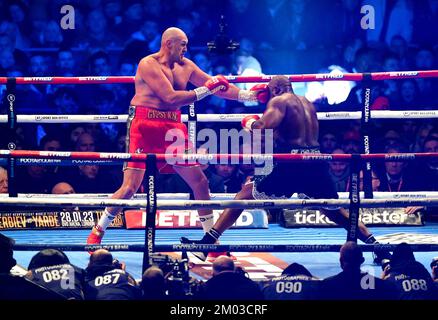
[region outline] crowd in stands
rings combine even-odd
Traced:
[[[16,0],[1,2],[0,7],[0,76],[85,76],[134,75],[139,59],[159,49],[161,31],[170,26],[177,26],[185,31],[189,39],[188,56],[209,74],[236,74],[240,75],[333,72],[365,72],[437,69],[437,35],[431,31],[437,28],[438,2],[433,0],[360,1],[256,0],[209,1],[199,0],[164,1],[154,0],[135,1],[105,0],[67,2],[74,8],[75,29],[64,29],[60,23],[62,16],[60,9],[67,1],[35,1]],[[18,85],[16,95],[16,114],[125,114],[135,89],[131,84],[97,85]],[[13,139],[18,149],[76,151],[125,152],[125,124],[103,123],[66,124],[20,124]],[[121,182],[120,167],[81,166],[69,168],[43,167],[36,165],[18,168],[18,192],[49,193],[57,183],[68,183],[75,192],[113,192]],[[402,119],[398,120],[373,120],[371,131],[371,152],[425,152],[435,150],[438,126],[434,119]],[[433,109],[438,101],[436,79],[422,79],[390,80],[374,82],[371,97],[371,110],[390,110]],[[380,181],[377,191],[392,191],[437,190],[438,164],[432,162],[377,166],[374,173]],[[360,83],[317,82],[305,84],[293,84],[297,92],[306,95],[320,111],[360,110],[362,88]],[[320,121],[320,140],[322,153],[361,153],[360,125],[357,121]],[[252,173],[250,168],[234,166],[212,165],[206,168],[212,192],[236,192]],[[225,100],[212,96],[198,104],[198,113],[259,113],[265,106]],[[234,54],[222,55],[209,52],[205,43],[215,39],[221,14],[225,17],[227,34],[241,46]],[[339,191],[345,191],[349,185],[348,164],[332,164],[331,173]],[[159,184],[163,192],[190,192],[185,182],[165,176]],[[376,23],[374,29],[361,28],[361,5],[374,5]],[[225,129],[239,128],[238,123],[199,123],[199,128]],[[0,125],[0,147],[5,150],[11,138],[5,125]],[[6,86],[0,86],[0,95],[4,98]],[[6,114],[6,103],[0,107],[0,114]],[[331,97],[342,91],[342,97]]]
[[[294,262],[285,268],[280,276],[261,281],[251,280],[243,267],[237,266],[231,257],[223,256],[216,258],[212,265],[212,275],[206,282],[190,277],[187,260],[176,261],[169,265],[161,265],[155,264],[146,269],[141,279],[136,280],[129,273],[124,263],[118,261],[108,250],[100,249],[92,253],[85,269],[71,264],[66,254],[56,249],[44,249],[33,256],[26,271],[21,275],[16,275],[12,270],[16,263],[13,257],[14,240],[0,234],[0,300],[47,300],[220,300],[245,300],[249,301],[272,300],[438,300],[438,258],[434,258],[430,265],[430,272],[416,259],[410,246],[404,242],[396,246],[392,258],[385,265],[381,275],[377,276],[360,269],[364,259],[361,248],[354,242],[346,242],[340,249],[340,273],[323,279],[314,275],[303,265]]]

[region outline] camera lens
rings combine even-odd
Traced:
[[[438,257],[434,257],[432,260],[431,264],[430,265],[431,268],[438,266]]]
[[[385,269],[389,264],[390,266],[390,260],[388,259],[382,259],[381,266],[382,264],[382,270],[386,270]]]

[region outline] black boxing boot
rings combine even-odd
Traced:
[[[376,248],[372,253],[373,255],[373,260],[374,264],[381,265],[384,261],[385,260],[391,260],[392,254],[388,251],[389,250]],[[379,243],[372,234],[365,241],[366,244],[379,244]]]
[[[220,235],[213,227],[209,232],[205,233],[202,239],[200,240],[191,240],[185,237],[181,237],[180,242],[183,244],[215,244],[218,239]],[[200,252],[191,252],[193,255],[202,261],[206,261],[209,252],[207,251],[202,251]]]

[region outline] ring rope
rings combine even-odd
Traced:
[[[47,115],[17,115],[17,123],[125,123],[129,116],[125,114],[113,115]],[[401,111],[379,110],[374,110],[370,112],[373,119],[421,119],[438,118],[438,110],[415,110]],[[240,122],[246,116],[254,114],[197,114],[197,122],[227,122],[225,123]],[[335,120],[356,120],[361,119],[361,111],[355,111],[351,112],[345,111],[338,112],[317,112],[318,120],[324,121]],[[7,115],[0,115],[0,123],[7,123],[8,119]],[[183,123],[188,121],[188,115],[184,114],[182,118]],[[257,114],[260,116],[263,114]]]
[[[347,207],[351,204],[349,199],[290,199],[286,200],[159,200],[156,204],[157,209],[165,210],[200,209],[223,209],[228,208],[251,209],[261,208],[266,209],[283,208],[281,209],[304,208],[330,208]],[[59,207],[71,207],[75,206],[90,207],[121,207],[134,208],[145,207],[148,201],[142,200],[110,199],[92,199],[52,198],[40,197],[30,198],[6,197],[0,199],[1,205],[16,206],[36,206]],[[397,207],[416,206],[438,206],[438,197],[431,197],[427,199],[361,199],[361,208],[368,208]]]
[[[321,80],[350,80],[348,79],[359,81],[369,79],[373,80],[396,79],[411,78],[415,77],[419,78],[424,77],[438,77],[438,71],[434,71],[420,72],[414,71],[412,72],[392,72],[368,74],[347,74],[338,76],[329,74],[307,75],[298,75],[288,76],[291,82],[295,81],[299,82]],[[251,202],[260,202],[260,200],[246,201],[230,200],[232,201],[222,201],[214,204],[215,201],[210,201],[207,203],[204,201],[185,201],[186,205],[201,205],[201,208],[209,207],[213,205],[220,205],[222,206],[227,204],[227,208],[232,204],[248,207]],[[61,83],[67,79],[64,79],[51,77],[49,78],[13,78],[14,83],[20,84],[20,81],[25,81],[22,83],[30,83],[35,80],[39,83],[46,81],[49,83],[56,83],[58,79]],[[98,81],[94,83],[106,83],[107,79],[106,77],[79,77],[77,80],[82,81],[82,83],[89,81]],[[419,200],[403,200],[399,199],[395,200],[380,199],[386,203],[390,202],[394,206],[398,203],[403,202],[404,207],[408,201],[411,204],[418,204]],[[270,76],[264,76],[260,77],[248,77],[245,82],[268,82],[272,77]],[[279,204],[283,201],[297,201],[295,200],[278,200],[274,201],[261,201],[257,206],[264,204],[264,207],[274,206]],[[298,200],[297,203],[301,207],[306,207],[307,203],[314,207],[317,202],[321,203],[322,199],[318,199],[313,205],[311,200]],[[362,207],[375,204],[379,202],[379,200],[373,199],[365,199],[362,203]],[[8,198],[4,199],[6,203],[9,199],[14,205],[18,202],[24,200],[42,200],[37,198],[33,199],[18,199],[14,197],[13,199]],[[122,81],[126,81],[123,83],[132,83],[134,79],[131,77],[118,77],[118,79],[113,78],[113,80]],[[410,160],[416,158],[414,154],[404,154],[402,157],[398,156],[397,159]],[[304,156],[314,160],[327,160],[329,159],[319,156],[318,157],[312,156]],[[163,206],[167,201],[163,200],[153,204],[155,209],[159,207],[162,203]],[[429,203],[438,202],[438,199],[421,200],[422,204],[429,202]],[[238,79],[240,77],[230,76],[230,82],[235,81],[242,81],[242,78]],[[8,160],[14,157],[13,152],[15,151],[10,151],[7,155]],[[69,157],[71,153],[59,153],[62,158]],[[334,199],[330,199],[329,202],[325,201],[325,207],[330,206],[334,202],[330,203]],[[275,156],[279,159],[281,158],[286,159],[282,155],[270,155],[271,159]],[[359,155],[354,155],[353,160],[357,162],[359,159]],[[134,159],[133,155],[128,154],[128,159]],[[361,159],[367,159],[363,157],[372,155],[360,155]],[[8,83],[11,78],[5,78],[5,83]],[[125,160],[127,159],[125,158],[120,159],[120,156],[116,156],[116,159]],[[389,155],[383,155],[384,159],[388,159]],[[145,159],[138,158],[138,161],[144,161]],[[90,201],[87,201],[87,206],[90,206]],[[152,246],[151,250],[158,249]],[[111,159],[112,157],[108,155],[107,159]],[[148,208],[150,205],[149,200],[147,204]],[[346,203],[351,205],[351,200]],[[41,153],[39,157],[45,157]],[[263,159],[269,159],[264,155]],[[100,201],[100,207],[104,201]],[[159,159],[160,154],[155,157]],[[131,203],[138,200],[131,200]],[[76,80],[72,76],[72,81]],[[99,154],[99,158],[101,158],[102,154]],[[250,158],[255,158],[252,154]],[[141,251],[146,252],[145,248]],[[169,199],[167,203],[172,202]],[[45,199],[46,204],[47,206],[47,199]],[[345,201],[343,200],[334,200],[337,201]],[[7,121],[11,121],[9,117]],[[223,155],[215,155],[218,157]],[[301,159],[309,159],[303,157]],[[55,199],[59,201],[63,199]],[[88,199],[80,199],[84,201]],[[148,244],[148,252],[149,250],[149,242]],[[266,251],[266,246],[263,251]],[[194,159],[192,157],[187,159]],[[211,158],[211,155],[207,156]],[[290,154],[285,156],[291,156]],[[394,161],[394,158],[390,159]],[[124,203],[124,200],[120,201]],[[176,209],[181,209],[180,207]],[[298,160],[299,158],[294,159]],[[153,240],[152,241],[153,246]]]
[[[428,70],[424,71],[402,71],[390,72],[358,73],[332,74],[302,74],[286,75],[291,82],[333,81],[361,81],[367,78],[378,81],[381,80],[388,80],[414,78],[431,78],[438,77],[438,70]],[[83,77],[16,77],[16,84],[79,84],[130,83],[134,83],[136,77],[132,76],[87,76]],[[263,75],[259,76],[225,76],[230,83],[246,83],[269,82],[274,75]],[[0,84],[6,84],[9,77],[0,77]]]
[[[429,199],[438,197],[438,191],[414,191],[412,192],[373,192],[374,199],[399,199],[403,198],[416,199]],[[72,194],[63,194],[62,197],[69,198],[75,198],[79,197],[85,199],[104,199],[108,198],[113,194],[103,193],[74,193]],[[158,199],[169,200],[180,200],[184,199],[189,200],[191,194],[185,193],[157,193]],[[18,197],[25,198],[37,198],[41,197],[50,198],[59,198],[60,194],[40,194],[18,193]],[[235,197],[236,193],[211,193],[210,196],[213,199],[218,198],[227,199],[231,199]],[[138,200],[143,199],[147,199],[147,194],[141,193],[137,193],[132,198]],[[338,192],[339,199],[348,199],[350,193],[346,192]],[[7,194],[0,194],[0,199],[9,197]],[[360,195],[362,200],[365,193],[361,191]],[[298,199],[296,194],[291,197],[293,199]]]
[[[191,244],[173,244],[171,245],[155,245],[156,252],[202,251],[221,252],[227,251],[236,252],[339,252],[342,244],[334,244],[282,245],[253,244],[249,245],[243,244],[239,245]],[[43,244],[22,243],[14,245],[14,251],[37,251],[50,248],[54,248],[65,251],[93,251],[99,249],[106,249],[110,251],[121,251],[144,252],[146,248],[144,244],[119,244],[97,245],[64,244],[60,243],[56,244]],[[377,249],[387,250],[392,251],[396,248],[397,244],[362,244],[358,246],[365,252],[373,252]],[[438,251],[438,244],[410,244],[413,251],[423,252]]]
[[[210,163],[214,161],[218,163],[234,163],[257,161],[275,161],[282,162],[305,161],[350,161],[357,159],[368,161],[374,161],[378,160],[389,161],[409,161],[425,159],[433,159],[438,158],[438,152],[431,152],[429,153],[395,153],[387,154],[383,153],[367,154],[313,154],[309,153],[299,154],[176,154],[156,154],[157,161],[166,161],[171,159],[177,162],[196,161],[203,163]],[[60,151],[17,150],[0,150],[0,158],[30,158],[53,159],[92,160],[109,160],[119,162],[129,161],[138,162],[145,162],[148,154],[130,153],[98,152]]]

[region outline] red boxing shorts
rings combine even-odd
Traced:
[[[184,153],[188,153],[189,147],[187,146],[188,140],[188,134],[186,125],[181,122],[181,114],[180,110],[174,111],[163,111],[158,109],[142,106],[130,106],[127,126],[126,151],[130,153],[143,153],[166,154],[170,157],[165,161],[157,161],[157,168],[160,173],[175,173],[171,166],[200,166],[195,162],[190,162],[186,163],[176,162],[176,160],[172,155]],[[124,168],[145,170],[146,166],[145,162],[130,162],[125,163]]]

